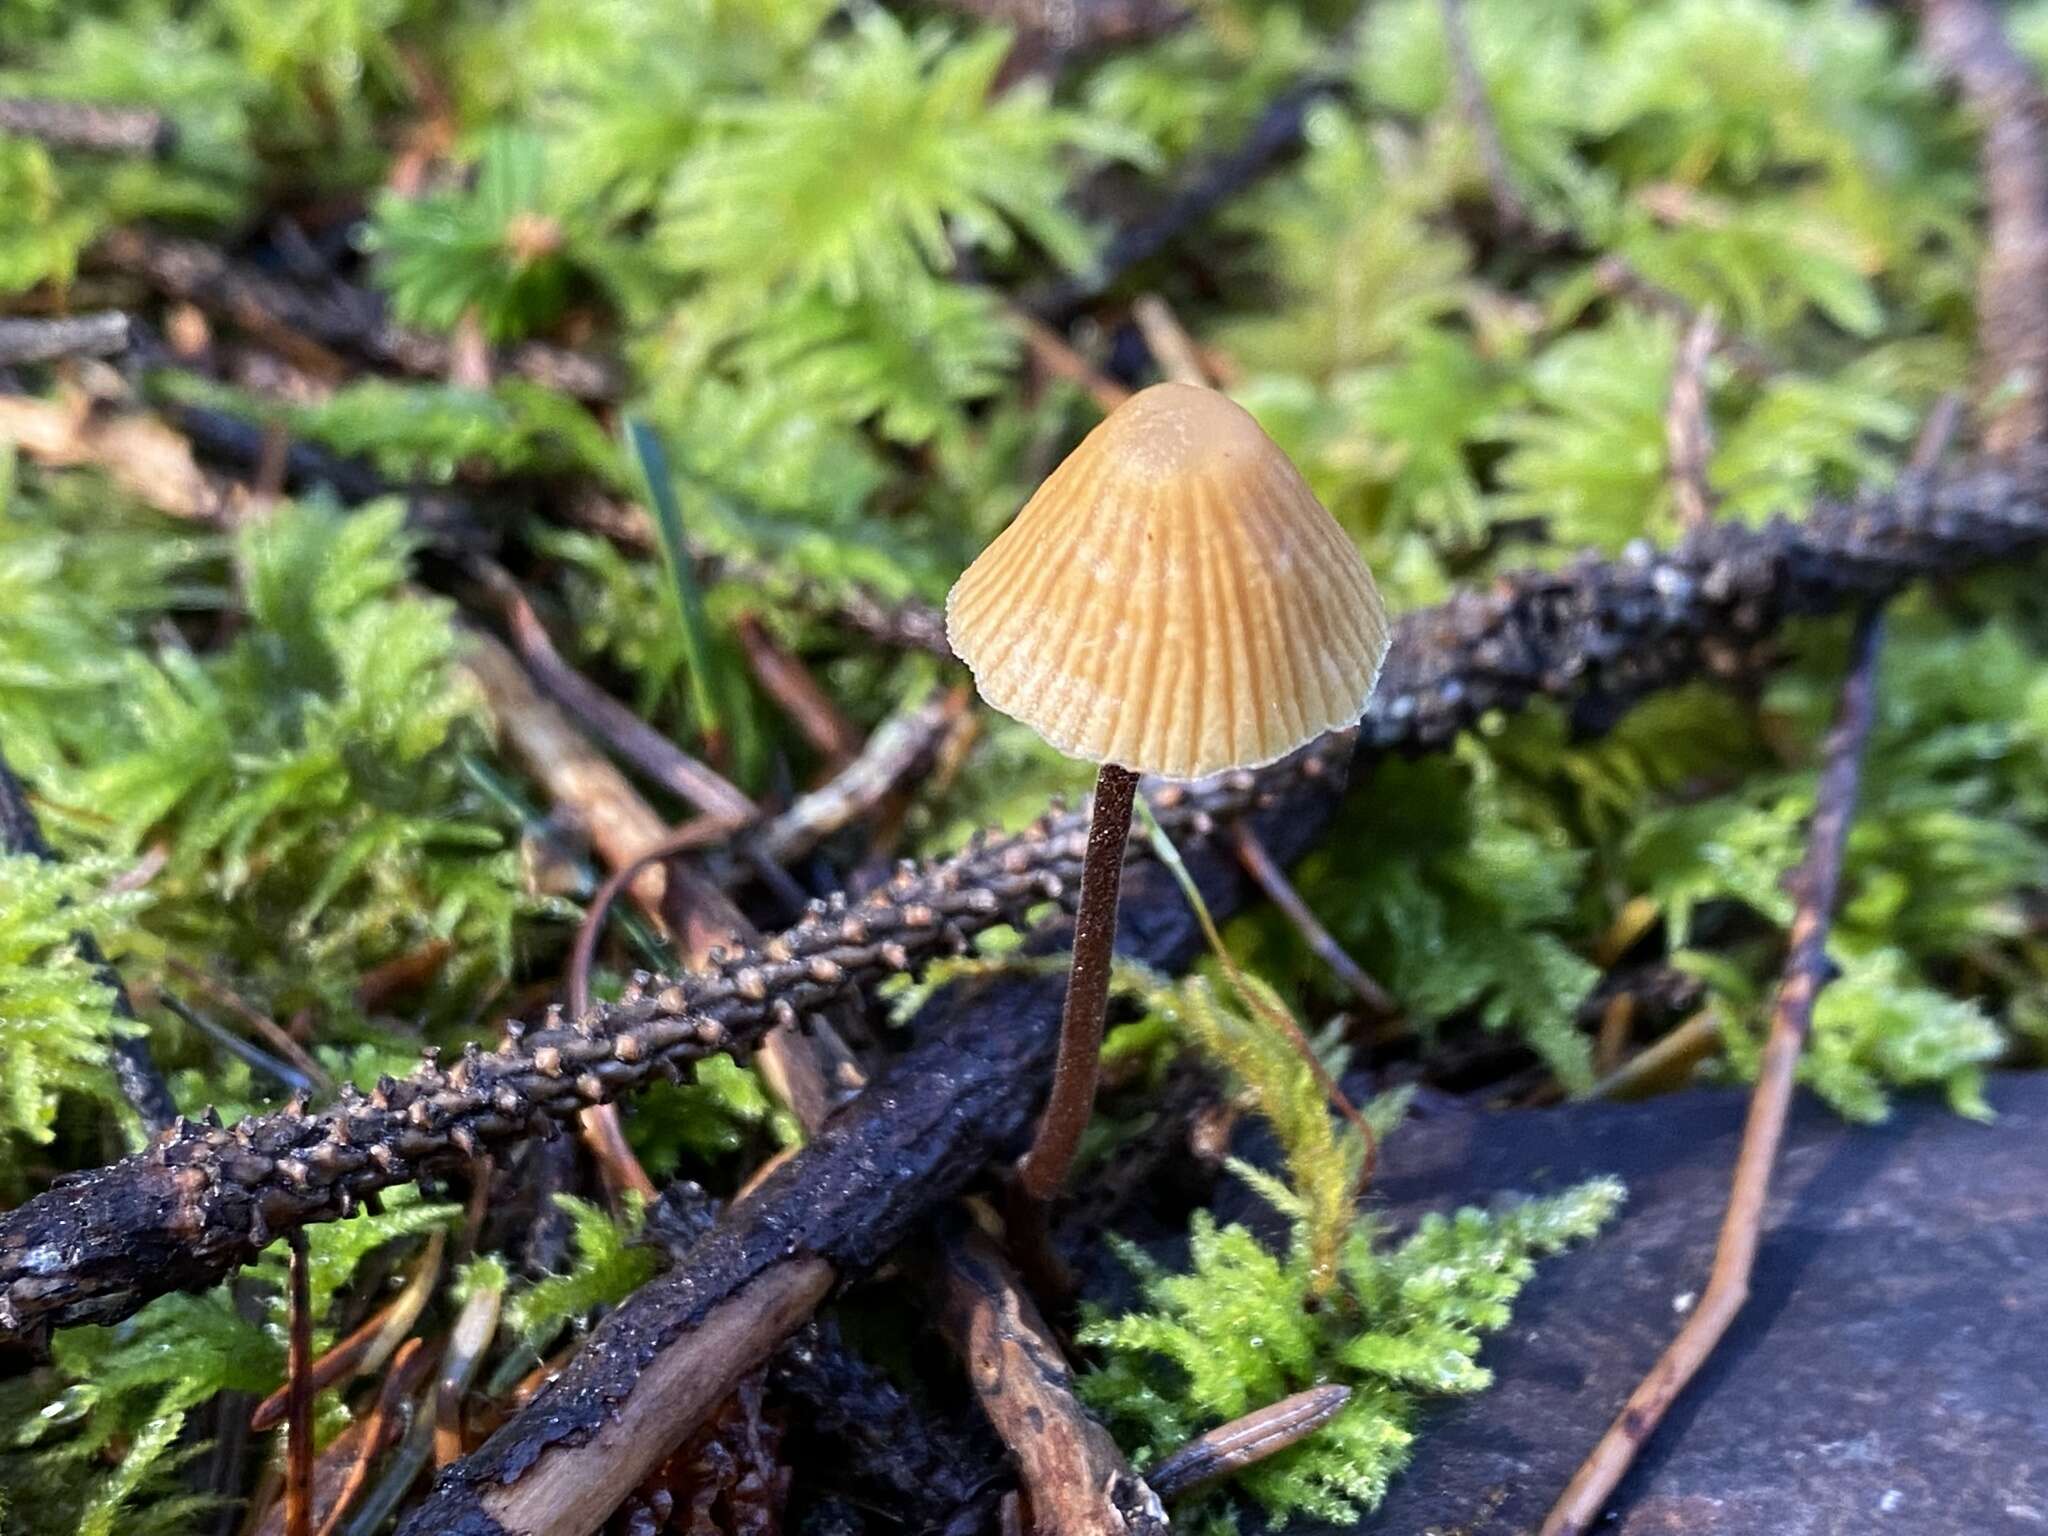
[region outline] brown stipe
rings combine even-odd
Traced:
[[[312,1375],[312,1320],[310,1306],[310,1269],[307,1240],[302,1230],[289,1234],[288,1305],[288,1383],[285,1509],[285,1536],[311,1536],[313,1477],[312,1409],[315,1390]]]
[[[1017,1166],[1019,1185],[1028,1198],[1041,1203],[1050,1200],[1061,1188],[1092,1113],[1117,925],[1117,897],[1130,831],[1137,775],[1113,764],[1100,768],[1094,795],[1075,928],[1072,968],[1064,1005],[1059,1049],[1050,1096],[1033,1143]]]

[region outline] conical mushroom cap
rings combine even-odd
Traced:
[[[947,602],[948,637],[989,705],[1022,721],[1067,755],[1173,778],[1192,778],[1273,761],[1327,731],[1359,721],[1389,642],[1385,609],[1362,558],[1286,457],[1246,411],[1216,392],[1178,383],[1146,388],[1117,409],[1075,449],[956,583]]]

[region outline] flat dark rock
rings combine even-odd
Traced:
[[[1748,1307],[1623,1484],[1600,1531],[1622,1536],[2048,1535],[2048,1074],[1995,1080],[1996,1124],[1966,1122],[1930,1099],[1901,1099],[1885,1126],[1849,1127],[1810,1099],[1797,1104],[1767,1215],[1767,1230]],[[1542,1193],[1592,1174],[1616,1173],[1630,1186],[1626,1212],[1596,1243],[1547,1262],[1481,1358],[1497,1375],[1494,1389],[1431,1413],[1412,1464],[1363,1531],[1411,1536],[1500,1536],[1531,1531],[1667,1341],[1706,1275],[1746,1102],[1740,1093],[1683,1094],[1642,1105],[1442,1117],[1413,1123],[1390,1140],[1376,1192],[1397,1221],[1513,1189]]]

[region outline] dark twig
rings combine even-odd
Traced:
[[[1981,403],[1988,416],[1982,445],[1992,453],[2010,452],[2048,435],[2048,98],[2032,65],[2011,45],[2000,7],[1983,0],[1916,0],[1922,23],[1922,47],[1937,68],[1954,80],[1982,130],[1982,172],[1988,206],[1986,246],[1978,281],[1978,324],[1983,382]]]
[[[0,133],[33,139],[55,148],[118,154],[163,156],[175,146],[175,130],[163,114],[151,108],[122,108],[77,101],[28,98],[0,98]]]
[[[450,1070],[434,1065],[313,1114],[289,1111],[247,1118],[232,1129],[186,1125],[146,1153],[85,1174],[0,1216],[0,1339],[40,1339],[50,1327],[124,1317],[157,1293],[214,1284],[284,1229],[345,1214],[364,1196],[516,1141],[709,1054],[750,1047],[766,1029],[959,948],[973,932],[1020,918],[1037,902],[1070,898],[1079,869],[1086,823],[1069,812],[931,867],[908,870],[858,905],[823,905],[783,935],[668,984],[637,989],[575,1022],[553,1016],[497,1053],[470,1055]],[[1920,579],[2016,558],[2048,545],[2048,453],[2031,452],[2010,461],[1902,479],[1852,502],[1821,502],[1801,523],[1715,524],[1674,549],[1523,574],[1404,617],[1356,741],[1357,755],[1442,750],[1477,719],[1545,697],[1566,705],[1579,730],[1604,730],[1645,694],[1701,675],[1740,669],[1788,619],[1863,606]],[[1281,766],[1156,792],[1153,809],[1170,833],[1199,838],[1245,810],[1284,803],[1302,785],[1346,766],[1343,745],[1330,738]]]
[[[1128,272],[1162,253],[1182,235],[1206,223],[1220,208],[1271,172],[1299,147],[1303,129],[1313,106],[1342,92],[1346,82],[1338,75],[1315,75],[1297,82],[1273,100],[1237,148],[1190,171],[1177,191],[1153,215],[1120,231],[1108,243],[1093,271],[1056,283],[1027,298],[1026,305],[1038,317],[1054,324],[1067,319],[1116,285]]]
[[[1527,205],[1515,185],[1496,120],[1487,97],[1485,83],[1478,69],[1464,17],[1462,0],[1439,0],[1441,21],[1460,113],[1474,139],[1495,215],[1504,233],[1514,234],[1534,231],[1535,225]]]
[[[239,1019],[262,1039],[316,1090],[323,1091],[332,1085],[330,1076],[312,1055],[280,1025],[228,986],[173,955],[167,962],[170,968],[206,996]]]
[[[1708,1281],[1691,1316],[1570,1483],[1542,1526],[1542,1536],[1580,1536],[1595,1526],[1610,1495],[1677,1398],[1711,1354],[1746,1301],[1760,1239],[1765,1201],[1817,995],[1832,975],[1826,945],[1839,887],[1844,851],[1858,793],[1863,750],[1873,718],[1882,627],[1881,609],[1873,604],[1858,616],[1836,719],[1826,742],[1806,857],[1797,876],[1798,905],[1792,922],[1788,954],[1739,1151],[1731,1194]]]
[[[71,357],[106,357],[124,352],[130,344],[130,317],[118,310],[51,318],[0,318],[0,367],[50,362]]]
[[[1352,1396],[1350,1387],[1328,1384],[1297,1393],[1205,1433],[1169,1454],[1146,1472],[1146,1480],[1161,1499],[1172,1500],[1209,1483],[1229,1477],[1301,1441],[1334,1418]]]
[[[1688,326],[1677,353],[1665,418],[1667,452],[1673,496],[1680,526],[1688,531],[1701,529],[1713,520],[1717,500],[1708,481],[1708,468],[1715,447],[1709,408],[1707,368],[1720,336],[1712,309],[1700,311]]]
[[[166,990],[159,990],[156,1000],[167,1010],[244,1063],[273,1077],[292,1094],[311,1094],[315,1085],[313,1079],[192,1008],[176,995]]]
[[[109,1062],[122,1095],[152,1137],[170,1126],[177,1113],[167,1084],[155,1064],[145,1036],[123,1033],[109,1041]],[[55,851],[48,845],[24,787],[0,752],[0,851],[55,863]],[[91,934],[80,931],[72,939],[81,957],[94,971],[96,979],[112,993],[112,1011],[123,1021],[139,1023],[127,989]]]

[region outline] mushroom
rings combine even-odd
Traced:
[[[1170,382],[1138,392],[1091,432],[957,581],[946,603],[948,637],[988,704],[1028,725],[1063,753],[1099,764],[1053,1088],[1033,1143],[1017,1167],[1023,1194],[1042,1203],[1059,1190],[1091,1112],[1117,917],[1117,895],[1139,775],[1188,780],[1269,763],[1362,716],[1389,641],[1385,609],[1364,560],[1291,463],[1248,413],[1216,391]]]

